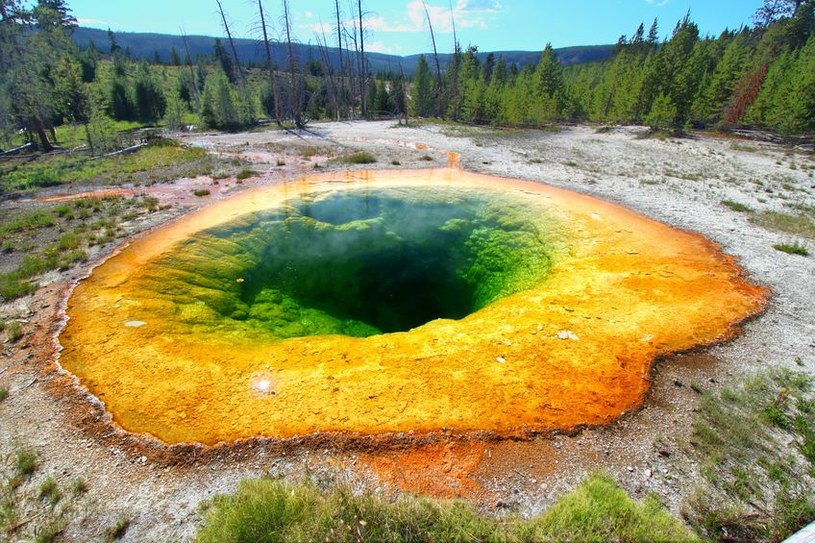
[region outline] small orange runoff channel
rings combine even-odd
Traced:
[[[207,444],[262,436],[279,439],[318,434],[386,436],[402,432],[418,436],[443,431],[521,436],[529,433],[608,423],[642,403],[653,362],[658,356],[728,339],[739,323],[763,309],[767,292],[746,280],[736,262],[703,236],[675,229],[613,204],[537,183],[485,176],[452,169],[329,174],[250,191],[210,206],[135,240],[77,285],[67,304],[68,321],[58,338],[63,348],[59,363],[102,402],[116,424],[130,432],[148,434],[168,443],[197,442]]]

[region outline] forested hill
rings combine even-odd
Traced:
[[[157,54],[161,62],[170,62],[174,50],[182,59],[186,56],[184,40],[181,36],[151,33],[133,33],[115,32],[115,39],[122,49],[130,52],[132,58],[154,61]],[[565,66],[608,59],[613,55],[614,45],[593,45],[554,49],[561,64]],[[365,53],[371,72],[399,72],[400,68],[408,75],[414,73],[420,55],[400,56],[378,53]],[[77,26],[71,38],[77,46],[84,49],[92,42],[97,49],[104,53],[110,49],[110,39],[107,31]],[[248,39],[235,39],[235,45],[238,56],[244,64],[265,64],[265,52],[259,41]],[[186,45],[192,60],[213,55],[215,38],[204,36],[186,36]],[[507,65],[535,65],[541,57],[541,51],[499,51],[492,54],[496,57],[503,57]],[[295,53],[303,66],[309,59],[322,59],[317,45],[295,44]],[[280,66],[285,66],[287,61],[285,45],[281,43],[272,43],[273,60]],[[440,54],[439,59],[442,67],[446,67],[453,54]],[[337,49],[329,48],[329,56],[338,63]],[[484,60],[489,53],[478,52],[479,59]]]

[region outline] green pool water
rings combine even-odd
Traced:
[[[501,298],[540,283],[549,273],[557,240],[553,220],[541,206],[531,206],[525,200],[495,192],[484,193],[458,188],[410,188],[329,191],[308,194],[287,200],[279,207],[246,215],[194,235],[147,268],[141,276],[147,290],[169,307],[174,320],[182,320],[194,328],[229,330],[266,335],[281,339],[313,335],[340,334],[359,337],[409,330],[437,318],[460,319]]]

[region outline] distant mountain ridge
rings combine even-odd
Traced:
[[[156,52],[163,62],[169,61],[173,47],[181,58],[185,57],[184,39],[180,36],[152,33],[115,32],[115,40],[123,50],[129,50],[132,57],[138,59],[152,59]],[[567,65],[604,60],[612,56],[614,45],[594,45],[569,47],[556,49],[555,53],[562,64]],[[372,72],[404,70],[406,74],[412,74],[416,67],[420,55],[402,56],[368,52],[366,56]],[[92,41],[99,52],[109,51],[110,43],[107,31],[79,26],[72,35],[73,42],[85,49]],[[265,53],[258,40],[235,39],[235,47],[241,62],[261,64],[265,62]],[[541,51],[495,51],[495,59],[502,56],[507,64],[536,65],[541,55]],[[212,55],[215,37],[203,36],[186,36],[187,47],[193,61],[199,56]],[[294,49],[300,63],[304,63],[310,58],[320,61],[321,55],[316,45],[296,43]],[[286,66],[285,45],[276,42],[272,44],[272,60],[279,66]],[[328,47],[328,53],[332,64],[339,65],[339,57],[337,48]],[[446,66],[452,54],[439,54],[441,64]],[[484,60],[489,52],[478,52],[478,58]],[[425,53],[429,62],[431,54]]]

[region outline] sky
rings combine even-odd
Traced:
[[[727,28],[734,29],[751,23],[751,16],[764,0],[426,0],[439,51],[450,51],[453,46],[453,20],[459,41],[463,47],[474,44],[481,51],[523,50],[540,51],[550,42],[554,48],[615,43],[622,34],[631,36],[642,21],[647,32],[653,20],[657,18],[661,37],[669,36],[677,21],[689,12],[703,35],[717,35]],[[122,32],[146,32],[214,36],[224,36],[215,0],[67,0],[80,25]],[[400,55],[407,55],[430,52],[432,47],[422,0],[362,0],[366,30],[365,50]],[[303,43],[314,43],[316,34],[324,27],[330,43],[336,27],[333,0],[289,0],[293,30],[297,40]],[[234,37],[258,38],[257,0],[221,0]],[[269,16],[272,36],[279,37],[282,0],[261,0]],[[339,0],[343,19],[352,19],[356,0]]]

